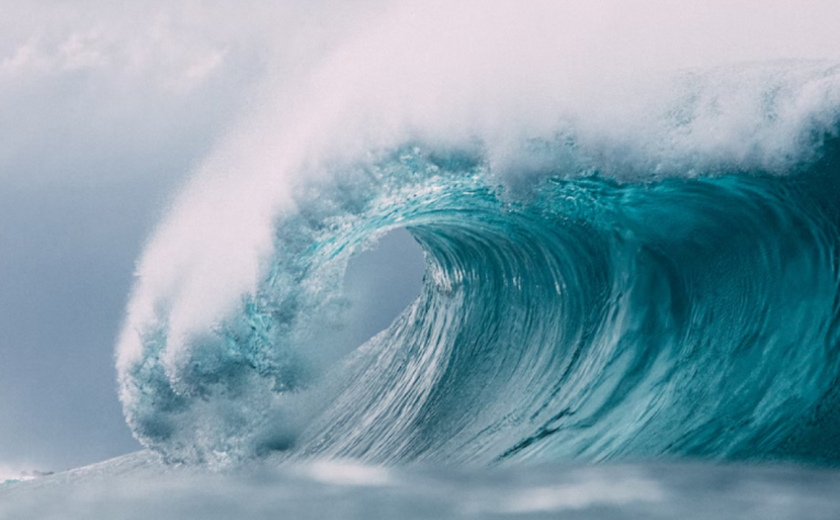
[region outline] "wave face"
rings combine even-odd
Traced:
[[[522,142],[513,175],[502,174],[483,142],[453,146],[411,141],[370,153],[362,159],[321,164],[321,174],[295,186],[294,208],[273,216],[272,246],[255,289],[241,295],[230,311],[204,332],[173,339],[167,307],[162,304],[151,319],[126,326],[137,352],[119,364],[121,393],[129,424],[140,441],[173,461],[230,462],[281,450],[293,457],[350,457],[378,463],[425,461],[499,463],[523,461],[639,459],[656,457],[804,461],[832,464],[840,459],[840,328],[840,144],[836,137],[839,119],[819,111],[801,116],[807,120],[786,153],[772,161],[751,159],[749,150],[734,161],[692,148],[664,172],[627,158],[634,154],[614,143],[596,147],[568,132]],[[426,252],[423,293],[388,328],[338,361],[348,297],[341,291],[347,260],[390,229],[406,227]],[[765,97],[763,120],[772,127],[774,104]],[[673,134],[685,142],[684,123],[676,122]],[[669,113],[670,119],[691,118],[689,110]]]

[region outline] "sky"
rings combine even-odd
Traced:
[[[480,2],[384,2],[375,0],[283,2],[41,0],[0,3],[0,211],[0,470],[62,470],[140,449],[125,424],[116,391],[114,353],[141,256],[191,179],[208,169],[229,168],[242,175],[266,165],[239,160],[229,150],[259,134],[270,144],[278,125],[301,100],[335,100],[337,91],[345,104],[375,104],[420,122],[475,99],[508,100],[523,90],[504,90],[509,77],[552,82],[555,78],[532,75],[557,60],[595,77],[607,70],[705,66],[770,59],[822,59],[840,56],[839,7],[835,0],[669,2],[664,0],[569,2],[533,2],[533,12],[516,2],[495,2],[492,10]],[[368,288],[368,326],[359,337],[384,327],[417,291],[420,252],[404,232],[385,239],[380,251],[352,265],[349,284]],[[314,74],[329,89],[313,93],[300,86]],[[458,86],[445,103],[435,107],[442,86]],[[548,51],[532,53],[551,35]],[[462,117],[476,117],[464,107]],[[530,91],[539,98],[541,85]]]
[[[213,66],[212,49],[169,50],[147,33],[134,34],[139,55],[129,56],[131,41],[107,33],[109,19],[96,20],[74,3],[35,3],[5,16],[0,41],[0,193],[0,396],[0,464],[20,470],[59,470],[108,458],[140,448],[126,427],[117,397],[112,352],[131,287],[135,259],[173,192],[224,125],[225,110],[232,110],[250,72],[244,70],[235,82],[221,76],[210,77],[199,65]],[[160,40],[169,37],[161,29]]]

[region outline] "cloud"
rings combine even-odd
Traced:
[[[268,73],[286,76],[309,66],[314,55],[323,51],[342,32],[334,28],[349,8],[341,3],[320,11],[314,3],[286,5],[265,1],[251,2],[244,6],[221,2],[59,2],[37,1],[7,5],[0,23],[0,110],[5,114],[0,124],[0,182],[17,184],[87,182],[133,176],[183,175],[239,117]],[[157,166],[168,161],[185,171],[160,172]]]

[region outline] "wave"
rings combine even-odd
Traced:
[[[677,82],[680,92],[672,107],[659,113],[643,138],[627,127],[604,133],[574,118],[545,134],[519,139],[503,154],[488,140],[408,140],[356,154],[300,164],[296,182],[283,193],[293,202],[257,218],[269,223],[268,246],[246,255],[259,275],[249,289],[225,293],[226,308],[203,326],[182,327],[184,297],[171,287],[184,282],[178,276],[156,294],[143,283],[155,273],[142,270],[118,353],[120,391],[127,419],[138,439],[170,460],[227,463],[279,451],[291,457],[356,458],[381,464],[426,461],[491,463],[695,457],[734,460],[794,460],[833,464],[840,459],[835,439],[840,429],[840,290],[840,115],[832,102],[838,67],[759,69],[763,87],[749,91],[746,126],[742,102],[735,117],[725,101],[740,98],[741,72],[717,71],[698,88],[692,75]],[[422,293],[389,327],[362,345],[345,345],[350,296],[341,289],[348,260],[390,230],[405,227],[423,248],[426,263]],[[194,246],[186,234],[187,239],[163,249],[144,265],[178,264],[171,248]],[[217,243],[202,255],[240,255],[235,245]],[[171,218],[199,223],[192,206]],[[709,124],[727,130],[727,137],[710,139]]]

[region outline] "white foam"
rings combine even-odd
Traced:
[[[303,474],[316,481],[328,484],[347,486],[383,486],[396,483],[387,468],[374,466],[364,465],[350,461],[323,461],[315,462],[303,467]]]
[[[612,479],[603,479],[578,482],[565,485],[539,487],[520,491],[498,505],[497,511],[519,514],[529,513],[554,512],[584,509],[596,506],[625,506],[632,503],[653,503],[664,502],[667,496],[663,489],[654,481],[640,478]]]

